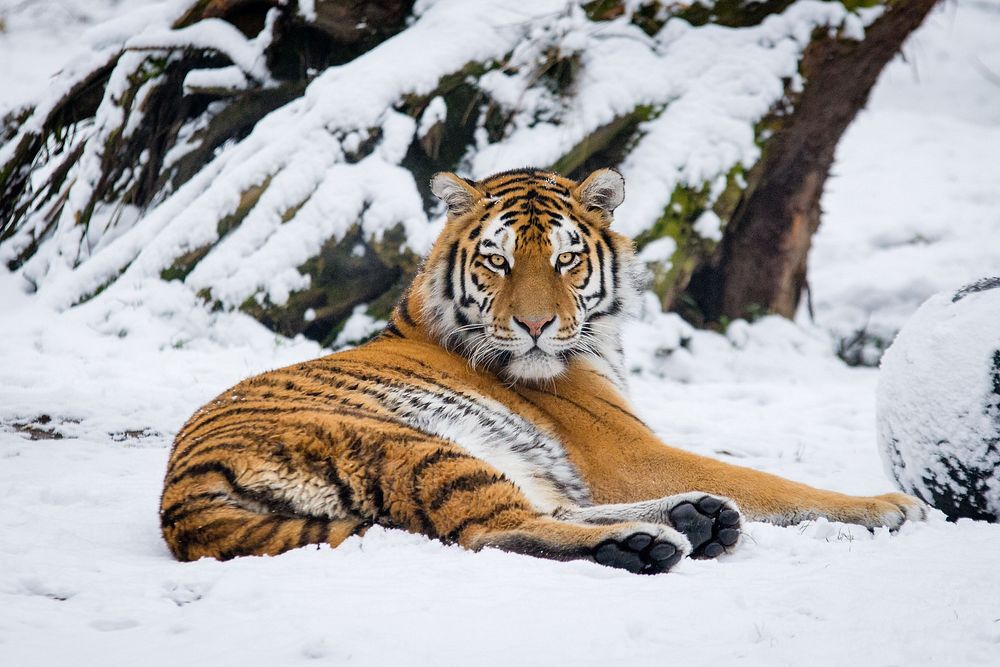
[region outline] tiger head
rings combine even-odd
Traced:
[[[416,285],[420,291],[424,321],[442,344],[467,356],[472,364],[487,366],[511,381],[546,381],[561,374],[572,357],[586,355],[605,365],[615,381],[622,381],[619,321],[636,299],[639,272],[631,240],[611,230],[612,212],[624,199],[624,180],[617,171],[602,168],[578,183],[549,172],[527,169],[501,173],[476,182],[448,173],[437,173],[430,182],[433,193],[448,205],[448,219],[427,260]]]

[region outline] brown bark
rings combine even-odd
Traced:
[[[771,313],[793,318],[806,282],[806,263],[812,237],[820,223],[820,198],[834,158],[835,148],[846,128],[866,103],[880,72],[899,50],[907,36],[920,25],[937,0],[899,0],[890,4],[883,16],[867,29],[863,42],[825,36],[813,41],[805,52],[800,71],[807,82],[792,115],[777,120],[780,129],[766,144],[762,158],[749,175],[750,183],[727,226],[714,265],[701,269],[692,280],[689,292],[708,322]]]

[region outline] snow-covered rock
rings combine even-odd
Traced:
[[[924,303],[906,324],[882,360],[877,396],[878,438],[885,466],[904,491],[920,496],[953,519],[964,517],[1000,522],[1000,277],[985,278],[954,292],[939,293]]]

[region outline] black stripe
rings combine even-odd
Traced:
[[[273,539],[283,525],[288,521],[288,517],[268,516],[261,519],[260,523],[256,526],[248,528],[239,541],[243,544],[247,543],[251,535],[265,526],[269,526],[266,532],[247,548],[252,553],[260,553],[261,547]]]
[[[433,367],[424,362],[417,359],[407,359],[431,374],[422,374],[414,371],[413,367],[408,367],[384,363],[376,370],[383,370],[398,373],[409,379],[421,381],[445,394],[452,394],[475,403],[478,397],[469,395],[445,383],[450,380],[452,376]],[[354,372],[342,369],[337,369],[342,373],[361,381],[386,384],[390,386],[417,389],[427,389],[412,384],[381,376],[367,374],[373,369],[364,362],[351,360],[343,360],[346,364],[362,367],[362,372]]]
[[[520,190],[526,187],[529,187],[527,180],[520,180],[516,181],[512,181],[513,184],[504,184],[502,189],[492,193],[492,197],[497,198],[501,198],[507,195]],[[510,202],[505,202],[504,205],[507,206]]]
[[[618,285],[618,274],[619,270],[617,253],[614,248],[612,240],[607,229],[603,228],[601,231],[601,236],[607,247],[610,255],[611,267],[611,274],[612,280],[611,289],[613,292],[617,291]]]
[[[416,327],[417,323],[410,313],[409,290],[403,296],[399,304],[399,311],[405,323],[412,327]]]
[[[179,437],[168,463],[169,467],[174,468],[196,455],[226,448],[238,450],[247,446],[258,444],[258,440],[254,436],[265,437],[275,429],[254,428],[254,426],[241,423],[222,427],[207,435],[192,439]],[[209,444],[219,438],[232,438],[224,443]],[[276,428],[279,422],[274,421],[270,423]]]
[[[255,525],[246,527],[237,541],[239,545],[234,548],[220,551],[218,556],[219,560],[229,560],[235,557],[260,554],[260,547],[274,536],[286,519],[279,517],[264,517]],[[252,531],[255,531],[265,526],[269,526],[268,530],[261,539],[252,544],[248,544],[247,539]],[[215,522],[204,528],[208,531]]]
[[[312,430],[317,439],[325,445],[331,454],[329,464],[322,471],[324,480],[335,489],[342,510],[357,509],[349,485],[340,477],[332,453],[336,451],[336,446],[329,432],[319,426],[314,426]]]
[[[435,493],[428,505],[429,510],[434,511],[440,508],[456,493],[464,491],[472,491],[500,483],[509,483],[505,477],[488,470],[478,470],[471,473],[456,477],[450,480]]]
[[[165,486],[172,486],[188,478],[210,474],[216,474],[224,478],[232,489],[234,494],[264,506],[270,513],[288,516],[297,516],[296,509],[287,501],[254,489],[246,487],[237,482],[235,473],[228,467],[217,461],[212,461],[193,465],[168,479]]]
[[[484,181],[481,185],[497,184],[495,182],[509,182],[529,180],[539,173],[538,168],[528,167],[523,167],[503,171],[493,175]]]
[[[364,500],[370,501],[375,510],[374,517],[380,517],[384,512],[384,494],[381,486],[383,466],[386,457],[385,448],[375,443],[365,444],[360,437],[355,436],[346,447],[346,453],[361,465],[365,472],[363,481],[364,485]]]
[[[393,321],[390,320],[386,325],[382,332],[382,336],[386,337],[399,338],[405,338],[405,336],[402,332]]]
[[[536,185],[539,189],[547,192],[551,192],[564,197],[570,197],[571,195],[569,189],[554,183],[543,182]]]
[[[646,424],[637,416],[630,411],[623,408],[599,396],[593,396],[598,400],[624,415],[630,418],[642,426],[646,426]],[[601,375],[595,371],[591,371],[598,375]]]
[[[579,403],[575,401],[555,393],[549,393],[540,389],[535,389],[527,386],[523,386],[516,389],[519,396],[520,396],[540,409],[545,409],[533,399],[525,395],[524,391],[529,391],[537,394],[541,394],[565,402],[590,415],[598,423],[602,422],[602,416]]]
[[[449,248],[447,257],[446,280],[446,296],[448,300],[454,300],[454,273],[459,244],[456,240]]]
[[[303,546],[320,543],[321,539],[322,531],[328,527],[328,522],[317,518],[309,518],[304,521],[298,539],[298,545]]]
[[[606,283],[604,269],[604,253],[601,244],[595,244],[595,250],[598,258],[596,269],[599,275],[599,285],[598,294],[593,296],[598,297],[598,303],[606,297],[607,295]]]
[[[419,496],[421,491],[420,479],[428,468],[444,461],[474,458],[469,455],[457,450],[437,449],[417,463],[411,471],[411,500],[416,509],[416,518],[420,525],[420,532],[434,538],[438,534],[436,528],[420,502]]]
[[[241,425],[234,425],[229,427],[223,427],[217,432],[212,432],[209,436],[200,437],[197,442],[182,450],[177,448],[168,463],[168,470],[173,473],[179,473],[191,459],[217,451],[226,450],[231,453],[239,453],[260,445],[270,432],[260,433],[251,433],[239,432]],[[220,437],[224,441],[205,445],[216,441]]]
[[[466,249],[462,248],[460,255],[459,272],[459,285],[461,297],[459,302],[465,305],[467,297],[465,277],[468,253]]]
[[[540,211],[551,213],[558,212],[558,204],[556,200],[546,195],[539,193],[537,189],[532,191],[535,193],[534,199]],[[551,206],[556,208],[555,212],[547,208]]]
[[[576,286],[578,289],[582,290],[587,287],[593,277],[594,269],[594,263],[588,255],[583,258],[586,263],[586,272],[580,285]]]
[[[473,459],[474,457],[458,449],[448,449],[440,448],[427,455],[416,464],[411,471],[411,486],[418,486],[421,478],[428,468],[443,462],[461,459]]]
[[[468,517],[463,520],[444,536],[440,539],[447,543],[452,543],[458,540],[462,533],[472,526],[487,523],[503,513],[512,510],[530,511],[530,506],[524,501],[519,502],[505,503],[494,506],[489,512],[479,515]]]
[[[210,416],[203,419],[183,430],[179,437],[186,439],[190,438],[207,427],[218,421],[227,417],[242,414],[258,415],[263,414],[272,414],[291,413],[296,411],[296,408],[280,407],[260,407],[245,406],[246,400],[236,407],[230,407],[221,409],[215,412]],[[262,402],[270,406],[271,402],[266,399],[257,399]]]
[[[385,448],[383,447],[378,449],[373,459],[369,461],[367,468],[367,476],[369,483],[367,490],[370,500],[375,510],[376,517],[380,518],[385,515],[385,494],[383,488],[386,453]]]
[[[324,395],[321,391],[313,389],[308,391],[288,378],[289,374],[297,380],[300,379],[301,372],[297,370],[288,371],[280,370],[271,373],[255,377],[252,382],[255,389],[263,386],[280,389],[286,392],[277,397],[283,400],[295,400],[303,397],[316,398]],[[259,396],[246,396],[250,399],[255,399]],[[272,392],[271,399],[276,396]]]
[[[247,529],[246,521],[230,517],[224,517],[210,522],[194,531],[184,531],[187,543],[204,546],[211,546],[221,538],[213,534],[220,528],[227,534],[223,536],[233,538],[238,533],[245,533]],[[243,547],[242,543],[237,540],[239,547],[225,550],[220,550],[217,555],[218,560],[228,560],[238,556],[251,555],[252,551]]]
[[[169,528],[190,516],[204,511],[221,509],[219,504],[212,503],[194,508],[188,507],[191,503],[202,500],[226,499],[230,496],[224,492],[204,492],[189,495],[182,500],[174,503],[160,511],[161,528]]]

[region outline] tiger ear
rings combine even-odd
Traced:
[[[454,217],[460,216],[468,212],[483,195],[472,183],[450,172],[437,172],[431,179],[430,185],[433,194],[447,204],[449,216]]]
[[[599,209],[610,215],[622,202],[624,198],[624,180],[622,175],[614,169],[606,168],[594,171],[575,188],[573,194],[576,199],[589,209],[594,208]]]

